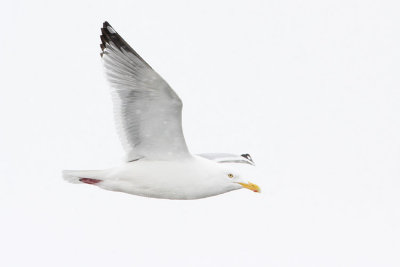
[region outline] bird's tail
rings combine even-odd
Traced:
[[[101,177],[105,175],[103,170],[64,170],[62,173],[64,179],[69,182],[74,183],[87,183],[94,184],[103,180]]]

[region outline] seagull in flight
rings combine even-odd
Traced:
[[[182,129],[182,101],[162,77],[134,50],[121,37],[108,22],[104,22],[101,31],[101,57],[104,65],[107,78],[111,86],[117,130],[126,154],[126,161],[118,167],[102,170],[63,170],[64,179],[73,183],[88,184],[108,190],[122,192],[145,197],[168,199],[198,199],[217,195],[239,189],[244,188],[260,193],[260,188],[256,185],[245,180],[229,163],[248,164],[255,165],[249,154],[236,155],[227,153],[210,153],[194,155],[189,152],[184,137]]]

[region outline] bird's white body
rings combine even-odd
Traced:
[[[239,184],[230,182],[230,178],[225,175],[227,172],[220,164],[197,156],[174,161],[152,161],[142,160],[125,163],[117,167],[105,170],[89,171],[65,171],[64,177],[71,182],[79,182],[79,178],[89,178],[101,180],[96,186],[107,190],[123,192],[135,195],[157,198],[176,199],[196,199],[208,197],[220,194],[242,188]],[[226,181],[220,178],[221,176],[226,177]]]

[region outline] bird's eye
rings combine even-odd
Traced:
[[[229,178],[233,178],[235,176],[233,174],[229,173],[228,176]]]

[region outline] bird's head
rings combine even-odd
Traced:
[[[237,171],[230,169],[224,169],[222,175],[225,181],[230,187],[234,187],[234,189],[238,189],[245,188],[250,190],[254,192],[260,193],[261,191],[260,187],[257,185],[252,183],[241,177],[241,176],[238,171]]]

